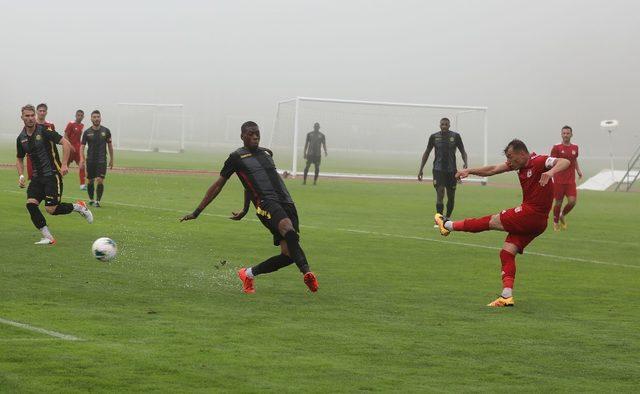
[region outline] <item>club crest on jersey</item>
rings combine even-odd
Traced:
[[[530,178],[532,175],[532,171],[530,168],[527,172],[527,178]]]
[[[574,150],[573,149],[571,153],[573,154],[571,155],[576,155],[576,151]]]
[[[107,133],[103,132],[100,134],[104,137],[107,135],[105,134]]]
[[[50,132],[53,131],[51,127],[52,126],[48,126],[46,130]]]
[[[40,141],[42,139],[41,135],[36,135],[36,140]]]
[[[454,137],[450,137],[450,142],[454,142]]]

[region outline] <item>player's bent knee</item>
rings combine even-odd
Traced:
[[[280,242],[281,253],[285,255],[290,257],[290,253],[287,245],[286,240],[282,239]]]
[[[289,218],[283,218],[278,224],[278,229],[281,235],[283,235],[283,236],[290,231],[295,231],[293,224]]]
[[[52,214],[56,211],[57,205],[53,206],[45,206],[45,211],[46,209],[47,213]]]
[[[498,214],[492,215],[490,219],[489,224],[490,229],[499,230],[504,230],[504,228],[501,222],[499,213]]]
[[[514,244],[509,242],[505,242],[501,250],[501,254],[504,251],[511,254],[515,256],[516,255],[519,253],[519,247]]]
[[[30,199],[27,199],[27,204],[32,204],[39,205],[40,201],[37,200],[32,198],[28,198]]]

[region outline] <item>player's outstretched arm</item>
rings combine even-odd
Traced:
[[[61,170],[61,175],[65,176],[68,172],[68,167],[69,159],[71,152],[73,148],[71,144],[67,139],[63,137],[60,141],[59,144],[63,145],[63,157],[60,172]]]
[[[566,169],[570,166],[570,161],[566,159],[562,158],[556,158],[551,168],[547,171],[542,174],[539,181],[540,185],[545,186],[554,175]],[[547,160],[553,159],[550,156]]]
[[[470,175],[474,175],[484,177],[490,176],[506,172],[511,171],[511,169],[505,162],[500,164],[492,165],[488,166],[466,169],[461,170],[456,173],[455,177],[458,179],[463,179]]]
[[[232,216],[229,218],[232,220],[236,220],[238,221],[242,219],[247,213],[248,212],[251,199],[251,196],[249,191],[245,189],[244,194],[244,202],[242,211],[238,212],[232,212]]]
[[[108,146],[109,159],[109,163],[108,165],[109,169],[113,169],[113,163],[114,159],[113,154],[113,149],[112,142],[108,142],[107,148]]]
[[[226,183],[227,178],[220,176],[209,188],[205,194],[205,195],[198,207],[191,213],[184,216],[180,219],[180,222],[188,220],[192,220],[197,218],[202,211],[215,199],[222,189]]]
[[[19,181],[18,181],[20,189],[25,187],[24,166],[24,158],[22,157],[17,157],[16,160],[16,166],[19,177]]]

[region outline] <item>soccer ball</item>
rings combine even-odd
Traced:
[[[109,238],[103,237],[98,239],[93,243],[92,248],[92,255],[97,259],[104,262],[112,260],[116,256],[117,252],[117,246],[115,242]]]

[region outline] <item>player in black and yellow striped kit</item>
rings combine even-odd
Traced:
[[[45,125],[36,124],[35,109],[32,105],[25,105],[21,110],[21,117],[24,123],[24,127],[16,141],[17,156],[16,165],[19,177],[19,184],[20,188],[25,188],[24,165],[24,157],[29,154],[33,167],[33,176],[27,188],[27,202],[26,207],[36,228],[41,231],[43,238],[35,244],[52,245],[56,243],[47,226],[46,220],[39,209],[40,201],[45,200],[45,210],[51,215],[64,215],[76,211],[91,224],[94,218],[83,201],[78,201],[74,204],[61,202],[63,187],[62,177],[68,173],[68,161],[72,145],[52,128]],[[60,160],[56,144],[63,145],[63,161]]]
[[[304,252],[299,243],[299,230],[298,215],[293,201],[283,181],[277,172],[270,150],[259,147],[260,131],[256,123],[250,121],[244,123],[241,128],[241,136],[244,146],[231,153],[226,161],[218,179],[208,190],[202,201],[193,213],[184,216],[181,221],[196,219],[201,212],[215,199],[233,173],[237,174],[245,189],[245,201],[243,210],[238,213],[233,213],[232,220],[240,220],[247,214],[250,201],[255,206],[258,217],[264,226],[268,228],[273,235],[274,245],[280,247],[281,253],[268,259],[261,263],[249,268],[242,268],[237,273],[243,284],[244,293],[254,293],[254,276],[273,272],[294,262],[303,275],[303,281],[312,292],[318,291],[318,282],[308,263]]]

